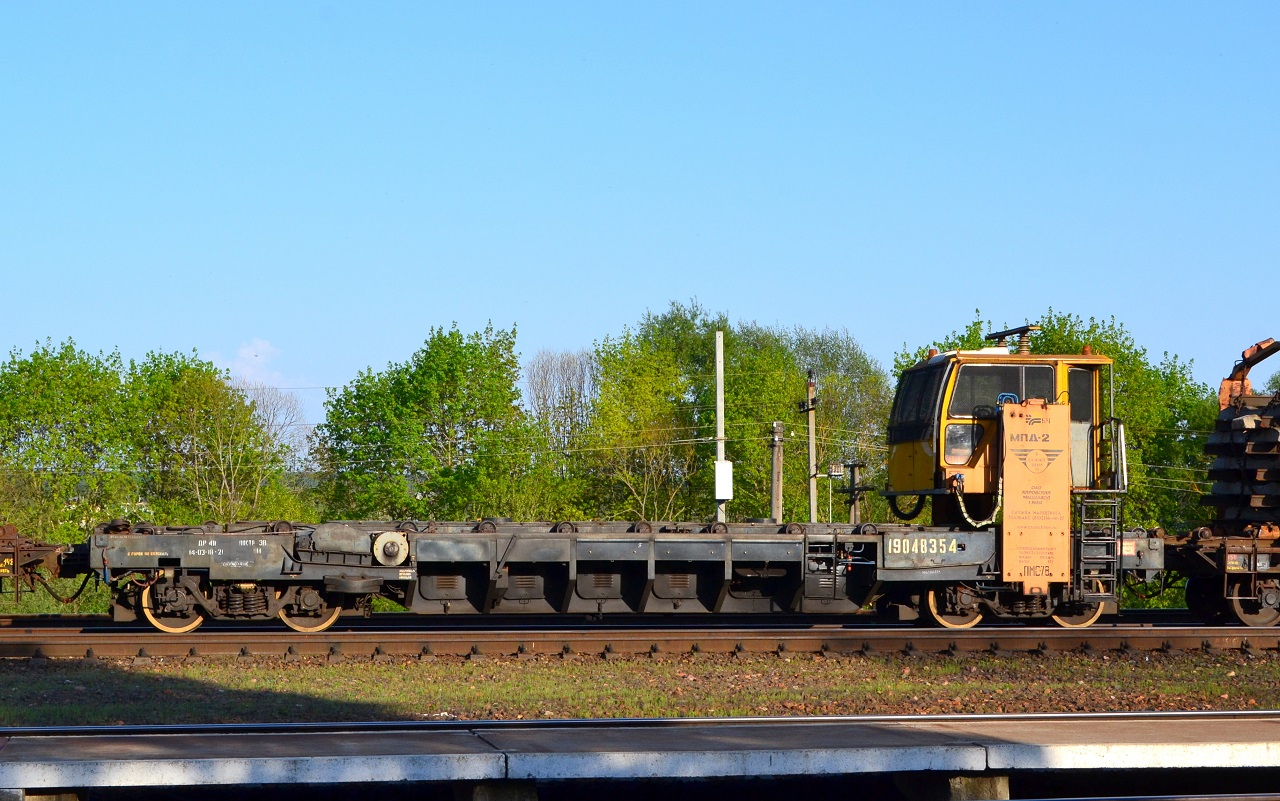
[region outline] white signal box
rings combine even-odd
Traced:
[[[725,460],[718,460],[714,462],[715,468],[715,496],[717,501],[727,501],[733,499],[733,462]]]

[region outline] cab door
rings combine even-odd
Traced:
[[[1097,370],[1072,366],[1068,371],[1068,388],[1070,408],[1070,430],[1071,480],[1074,487],[1092,487],[1096,478],[1097,421]]]
[[[896,395],[888,433],[889,454],[888,477],[888,491],[893,492],[927,492],[935,489],[934,473],[936,461],[937,426],[936,418],[940,395],[948,363],[936,363],[903,372]]]

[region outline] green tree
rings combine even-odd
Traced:
[[[695,303],[672,303],[662,314],[647,313],[634,333],[603,343],[596,349],[598,408],[592,411],[594,431],[609,432],[610,441],[613,456],[595,458],[593,465],[612,458],[611,472],[620,475],[618,462],[627,460],[627,485],[636,488],[662,487],[663,509],[707,520],[714,511],[715,405],[714,332],[724,332],[726,458],[734,463],[734,500],[727,506],[730,519],[770,516],[772,422],[784,423],[784,519],[807,519],[807,443],[799,403],[805,399],[806,369],[814,369],[819,384],[818,435],[820,463],[870,457],[882,463],[882,432],[889,394],[886,376],[845,331],[778,330],[749,322],[732,323],[724,313],[713,314]],[[618,509],[618,496],[598,499],[605,517],[635,514],[635,488],[629,508]],[[614,410],[603,416],[602,411],[627,402],[652,404],[630,416]],[[613,401],[613,385],[627,387]]]
[[[626,331],[617,339],[606,338],[596,346],[594,384],[597,389],[591,409],[590,428],[583,453],[593,504],[602,516],[618,519],[663,520],[683,518],[688,511],[686,486],[697,462],[687,401],[688,387],[675,355]]]
[[[432,329],[422,347],[402,364],[390,364],[383,372],[363,371],[349,385],[328,394],[325,421],[315,430],[314,455],[323,473],[329,513],[340,516],[442,519],[504,514],[502,498],[492,491],[513,475],[526,475],[529,461],[523,411],[519,405],[519,367],[515,347],[515,331],[487,329],[466,336],[455,327]]]
[[[231,383],[226,373],[193,355],[154,353],[125,367],[118,353],[92,355],[80,350],[70,340],[58,346],[45,342],[26,356],[15,350],[0,368],[0,516],[40,540],[77,541],[97,523],[112,518],[151,519],[166,525],[213,520],[223,523],[246,517],[282,516],[299,510],[297,489],[288,485],[285,468],[291,453],[282,425],[274,427],[250,392]]]
[[[712,314],[695,302],[673,303],[662,314],[647,314],[638,328],[637,339],[649,352],[666,354],[679,378],[681,394],[673,418],[680,427],[679,433],[693,446],[688,453],[687,466],[672,466],[684,475],[680,506],[696,519],[708,519],[714,512],[715,407],[715,331],[723,331],[725,364],[725,415],[726,459],[734,464],[734,500],[727,506],[730,520],[770,515],[771,456],[770,449],[772,421],[782,421],[791,429],[798,416],[798,402],[804,398],[804,372],[797,363],[788,334],[748,322],[732,323],[724,313]],[[797,481],[793,463],[790,483]]]
[[[1128,523],[1149,526],[1161,525],[1176,530],[1206,516],[1198,500],[1208,490],[1204,444],[1217,416],[1216,392],[1193,378],[1190,363],[1166,353],[1155,363],[1124,327],[1113,318],[1102,320],[1057,312],[1051,308],[1039,320],[1042,330],[1032,337],[1032,351],[1038,353],[1080,353],[1087,344],[1094,352],[1112,358],[1116,416],[1124,421],[1128,451],[1130,490],[1125,504]]]
[[[136,489],[127,470],[128,452],[123,401],[120,386],[121,361],[118,353],[92,355],[77,348],[71,339],[58,346],[47,340],[25,356],[15,349],[0,369],[0,516],[41,540],[75,542],[98,520],[123,513],[136,498]]]
[[[288,440],[298,413],[284,414],[291,402],[296,411],[296,400],[274,389],[237,384],[212,364],[193,355],[151,353],[141,362],[131,363],[125,381],[135,476],[151,517],[167,523],[194,523],[210,519],[225,524],[242,519],[289,517],[303,510],[288,483],[287,469],[295,451]]]
[[[790,333],[745,322],[725,327],[725,412],[726,458],[734,464],[734,498],[727,508],[729,519],[762,518],[771,516],[772,454],[772,425],[775,421],[784,423],[784,477],[789,477],[790,493],[784,484],[783,519],[801,519],[794,488],[800,486],[802,464],[807,463],[807,446],[797,448],[785,440],[786,432],[795,430],[802,419],[798,405],[806,396],[807,375],[797,358]],[[700,410],[705,409],[699,434],[714,438],[714,364],[704,379],[699,375],[697,401]],[[714,500],[714,474],[709,461],[704,480],[698,484],[709,510]],[[714,346],[714,329],[703,334]],[[708,450],[708,460],[715,451]]]
[[[858,462],[865,467],[859,482],[864,486],[883,486],[886,454],[885,435],[892,399],[892,390],[887,375],[877,362],[868,355],[847,331],[829,329],[820,331],[798,328],[791,335],[791,346],[797,362],[814,371],[818,397],[816,416],[819,470],[824,472],[828,464]],[[863,520],[886,520],[887,506],[877,493],[870,493],[863,498]],[[831,515],[837,520],[846,519],[847,501],[841,501]],[[826,518],[824,511],[820,502],[820,517]]]

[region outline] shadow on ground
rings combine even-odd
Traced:
[[[120,725],[276,722],[352,721],[404,719],[403,706],[395,711],[374,699],[361,698],[361,687],[348,688],[342,697],[329,697],[324,683],[344,681],[318,659],[309,675],[314,675],[315,694],[271,687],[271,665],[260,662],[244,664],[231,657],[194,664],[156,662],[149,666],[120,661],[52,660],[44,662],[22,659],[0,660],[0,686],[10,688],[0,709],[0,726]],[[415,719],[428,719],[435,711],[423,709]]]

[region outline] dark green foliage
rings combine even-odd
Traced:
[[[350,385],[328,393],[326,421],[316,429],[316,454],[327,477],[326,500],[330,511],[338,516],[434,519],[465,519],[478,515],[501,515],[513,500],[498,502],[512,481],[519,481],[534,463],[527,450],[536,439],[526,426],[518,389],[519,371],[514,331],[496,331],[490,326],[483,332],[464,336],[458,329],[433,328],[422,348],[401,364],[390,364],[383,372],[363,371]]]

